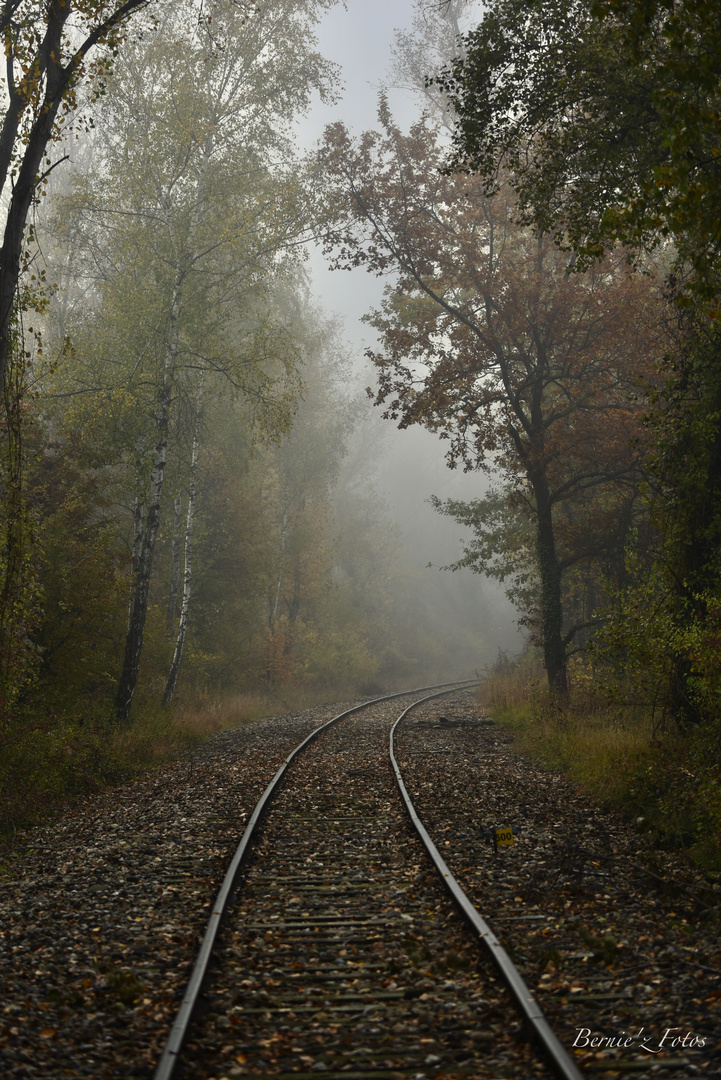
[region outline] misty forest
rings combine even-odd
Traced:
[[[376,98],[376,125],[360,132],[344,117],[340,68],[319,46],[317,32],[335,0],[9,0],[0,6],[5,55],[0,161],[3,225],[0,255],[0,815],[5,833],[82,794],[120,782],[244,718],[480,673],[485,704],[535,752],[708,866],[720,866],[721,620],[721,4],[712,0],[417,0],[413,23],[396,31],[383,86],[363,90]],[[363,317],[368,346],[356,346],[317,283],[320,264],[361,292],[370,278],[377,290]],[[318,103],[336,109],[320,140],[303,138],[303,120]]]

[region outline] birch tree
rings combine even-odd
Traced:
[[[198,388],[189,477],[187,514],[185,527],[183,585],[178,628],[174,651],[163,697],[163,704],[169,704],[175,691],[187,631],[193,575],[192,548],[198,479],[198,467],[201,431],[203,419],[203,376]],[[175,558],[172,572],[175,572]]]
[[[267,430],[288,425],[297,384],[293,335],[274,308],[273,291],[277,283],[300,273],[295,251],[308,234],[308,205],[302,200],[292,169],[292,121],[315,91],[327,95],[333,69],[316,53],[312,27],[329,0],[267,0],[250,8],[219,0],[188,19],[192,5],[169,8],[156,36],[125,51],[108,105],[94,173],[79,183],[73,204],[85,220],[86,266],[98,292],[94,313],[84,324],[108,324],[105,378],[149,402],[155,428],[152,443],[140,452],[149,474],[142,486],[142,538],[133,572],[128,630],[117,696],[117,715],[127,720],[139,671],[154,555],[161,521],[169,448],[178,402],[205,371],[207,396],[218,392],[222,383],[249,400],[258,425]]]

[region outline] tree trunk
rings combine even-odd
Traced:
[[[133,527],[132,568],[134,574],[139,568],[142,549],[143,531],[143,510],[142,503],[139,497],[136,497],[134,510]]]
[[[46,145],[49,140],[57,109],[34,126],[20,171],[13,187],[8,209],[2,246],[0,250],[0,394],[3,390],[12,342],[13,321],[20,281],[25,224],[36,189],[37,175],[40,171]]]
[[[281,524],[280,537],[280,551],[279,566],[274,595],[270,605],[269,616],[269,628],[271,636],[274,634],[280,598],[284,567],[287,535],[288,507],[287,503],[284,507]]]
[[[64,28],[70,13],[70,7],[53,5],[45,21],[44,39],[37,55],[45,68],[46,90],[41,109],[27,136],[18,173],[13,179],[11,171],[13,154],[17,152],[21,118],[27,106],[20,88],[8,85],[11,96],[0,137],[0,189],[6,197],[7,177],[11,177],[11,189],[0,256],[0,395],[3,390],[11,346],[13,319],[21,271],[24,233],[28,214],[34,197],[46,149],[51,138],[57,114],[68,80],[68,74],[59,61]]]
[[[136,497],[134,509],[133,522],[133,541],[132,550],[131,569],[134,581],[138,572],[141,562],[143,539],[143,506],[140,497]],[[133,603],[133,595],[131,594],[128,607],[128,630],[131,624]]]
[[[534,477],[532,481],[536,504],[536,545],[541,584],[541,623],[544,660],[550,694],[564,699],[568,693],[566,645],[563,636],[563,617],[561,583],[561,571],[556,554],[551,501],[547,483],[544,477]]]
[[[168,628],[168,633],[171,634],[175,620],[180,579],[180,536],[182,505],[181,490],[179,489],[176,495],[174,506],[174,515],[172,545],[172,563],[170,589],[167,618]]]
[[[195,419],[195,430],[193,434],[193,446],[190,464],[190,485],[188,493],[188,516],[186,520],[186,559],[182,574],[182,602],[180,606],[180,619],[174,653],[163,696],[163,704],[166,705],[173,700],[182,656],[182,648],[186,643],[186,632],[188,628],[188,611],[190,607],[190,594],[192,578],[193,523],[195,515],[195,496],[198,489],[198,458],[201,442],[202,410],[199,397],[198,415]],[[181,499],[178,494],[176,507]]]
[[[158,435],[152,472],[148,505],[137,564],[133,568],[133,582],[123,665],[119,681],[116,700],[116,714],[121,721],[128,720],[138,676],[143,643],[153,558],[160,520],[162,491],[166,462],[172,391],[177,360],[182,287],[185,274],[181,269],[177,275],[171,304],[170,331],[157,410],[157,427]]]
[[[190,483],[188,493],[188,515],[186,519],[186,558],[182,573],[182,602],[180,606],[180,619],[171,668],[168,673],[163,700],[164,706],[172,701],[182,657],[182,648],[186,643],[186,632],[188,628],[188,612],[190,608],[190,594],[192,583],[193,524],[195,517],[195,497],[198,490],[198,460],[201,444],[201,428],[203,421],[203,384],[202,379],[198,392],[198,413],[195,417],[195,429],[193,433],[193,446],[190,458]],[[180,503],[180,491],[175,502],[176,512],[179,513]]]
[[[144,635],[153,558],[160,520],[161,500],[167,452],[167,442],[171,396],[171,387],[169,379],[161,395],[158,422],[158,436],[151,479],[151,489],[137,568],[135,568],[129,614],[129,620],[123,665],[117,691],[116,708],[118,718],[124,721],[128,720],[138,675]]]
[[[23,441],[22,410],[24,391],[24,359],[21,351],[19,356],[11,354],[12,362],[8,369],[2,395],[5,426],[3,453],[0,459],[0,494],[5,519],[0,528],[2,547],[0,598],[0,722],[12,713],[12,704],[24,682],[30,653],[25,643],[28,639],[29,604],[28,599],[28,577],[25,565],[27,512],[23,488]]]
[[[150,0],[125,0],[101,17],[83,41],[75,41],[75,50],[63,67],[61,59],[69,42],[67,27],[77,5],[60,0],[53,0],[45,5],[44,19],[36,18],[38,36],[33,46],[35,53],[25,78],[15,81],[12,21],[17,16],[15,4],[3,4],[0,21],[5,41],[5,81],[6,105],[0,136],[0,193],[7,208],[0,258],[0,396],[2,395],[12,341],[13,318],[22,268],[24,234],[29,211],[36,194],[48,146],[52,141],[56,118],[62,102],[71,103],[71,89],[84,61],[93,48],[108,37],[137,10],[146,6]],[[34,102],[26,81],[41,80],[45,77],[45,90],[42,100]],[[22,118],[28,108],[34,108],[35,118],[26,137],[21,130]],[[13,165],[20,161],[17,175],[12,173]]]
[[[206,141],[194,198],[194,207],[184,244],[179,251],[169,317],[168,345],[166,350],[161,391],[158,400],[157,417],[158,439],[151,480],[151,490],[139,569],[134,580],[130,622],[126,643],[125,656],[117,693],[116,709],[119,720],[127,721],[138,676],[146,619],[152,562],[160,520],[161,498],[166,460],[172,391],[178,362],[180,321],[185,280],[192,265],[192,249],[202,204],[205,181],[213,146],[212,134]]]

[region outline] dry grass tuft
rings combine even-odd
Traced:
[[[691,861],[712,871],[721,871],[721,721],[712,721],[687,730],[653,716],[652,710],[639,699],[634,687],[620,682],[610,686],[607,675],[595,682],[592,672],[578,664],[572,674],[570,700],[562,707],[549,696],[540,664],[525,659],[518,664],[499,663],[480,687],[479,700],[498,723],[514,732],[518,750],[549,769],[566,774],[600,804],[618,811],[651,835],[658,846],[685,852]]]
[[[338,690],[287,689],[279,692],[245,692],[225,698],[191,694],[163,709],[149,696],[138,695],[130,724],[118,724],[109,705],[94,708],[86,715],[57,716],[52,723],[29,723],[12,733],[0,748],[0,848],[14,836],[16,830],[60,813],[77,798],[135,779],[152,768],[177,760],[183,753],[217,733],[247,724],[261,718],[306,709],[338,699]]]
[[[516,666],[506,665],[490,674],[479,689],[479,699],[489,710],[497,722],[515,732],[519,750],[545,766],[565,773],[597,800],[608,805],[616,805],[624,801],[629,774],[634,772],[648,749],[654,730],[650,715],[637,707],[626,705],[617,697],[613,702],[595,692],[587,672],[579,666],[572,673],[573,693],[563,708],[549,695],[541,662],[528,659]]]
[[[247,692],[224,699],[202,697],[181,702],[175,710],[174,721],[178,728],[188,736],[194,739],[204,739],[216,733],[243,725],[278,712],[278,701],[273,699],[269,695],[258,692]]]

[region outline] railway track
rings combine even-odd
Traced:
[[[640,838],[574,792],[572,786],[517,759],[511,749],[509,735],[490,721],[479,720],[476,706],[459,699],[419,706],[397,730],[394,751],[418,812],[471,901],[484,911],[565,1046],[577,1046],[578,1064],[594,1080],[631,1076],[642,1078],[721,1077],[721,972],[713,939],[713,913],[706,938],[696,930],[705,919],[693,896],[658,875],[650,877],[633,855]],[[495,851],[486,831],[491,826],[511,826],[516,837],[512,846]]]
[[[466,1077],[542,1078],[555,1074],[573,1080],[582,1076],[546,1024],[532,996],[486,923],[476,921],[475,929],[463,922],[402,804],[388,749],[390,729],[398,717],[398,702],[383,700],[362,705],[321,727],[290,755],[256,807],[212,912],[205,941],[156,1074],[156,1080],[180,1076],[227,1078],[261,1075],[300,1080],[324,1075],[329,1080],[387,1080]],[[478,936],[501,966],[498,970],[478,952]],[[450,872],[438,855],[436,861],[447,885]],[[528,1040],[529,1028],[541,1044],[545,1056]],[[470,729],[484,725],[480,718],[468,718]],[[242,885],[231,899],[242,867]]]

